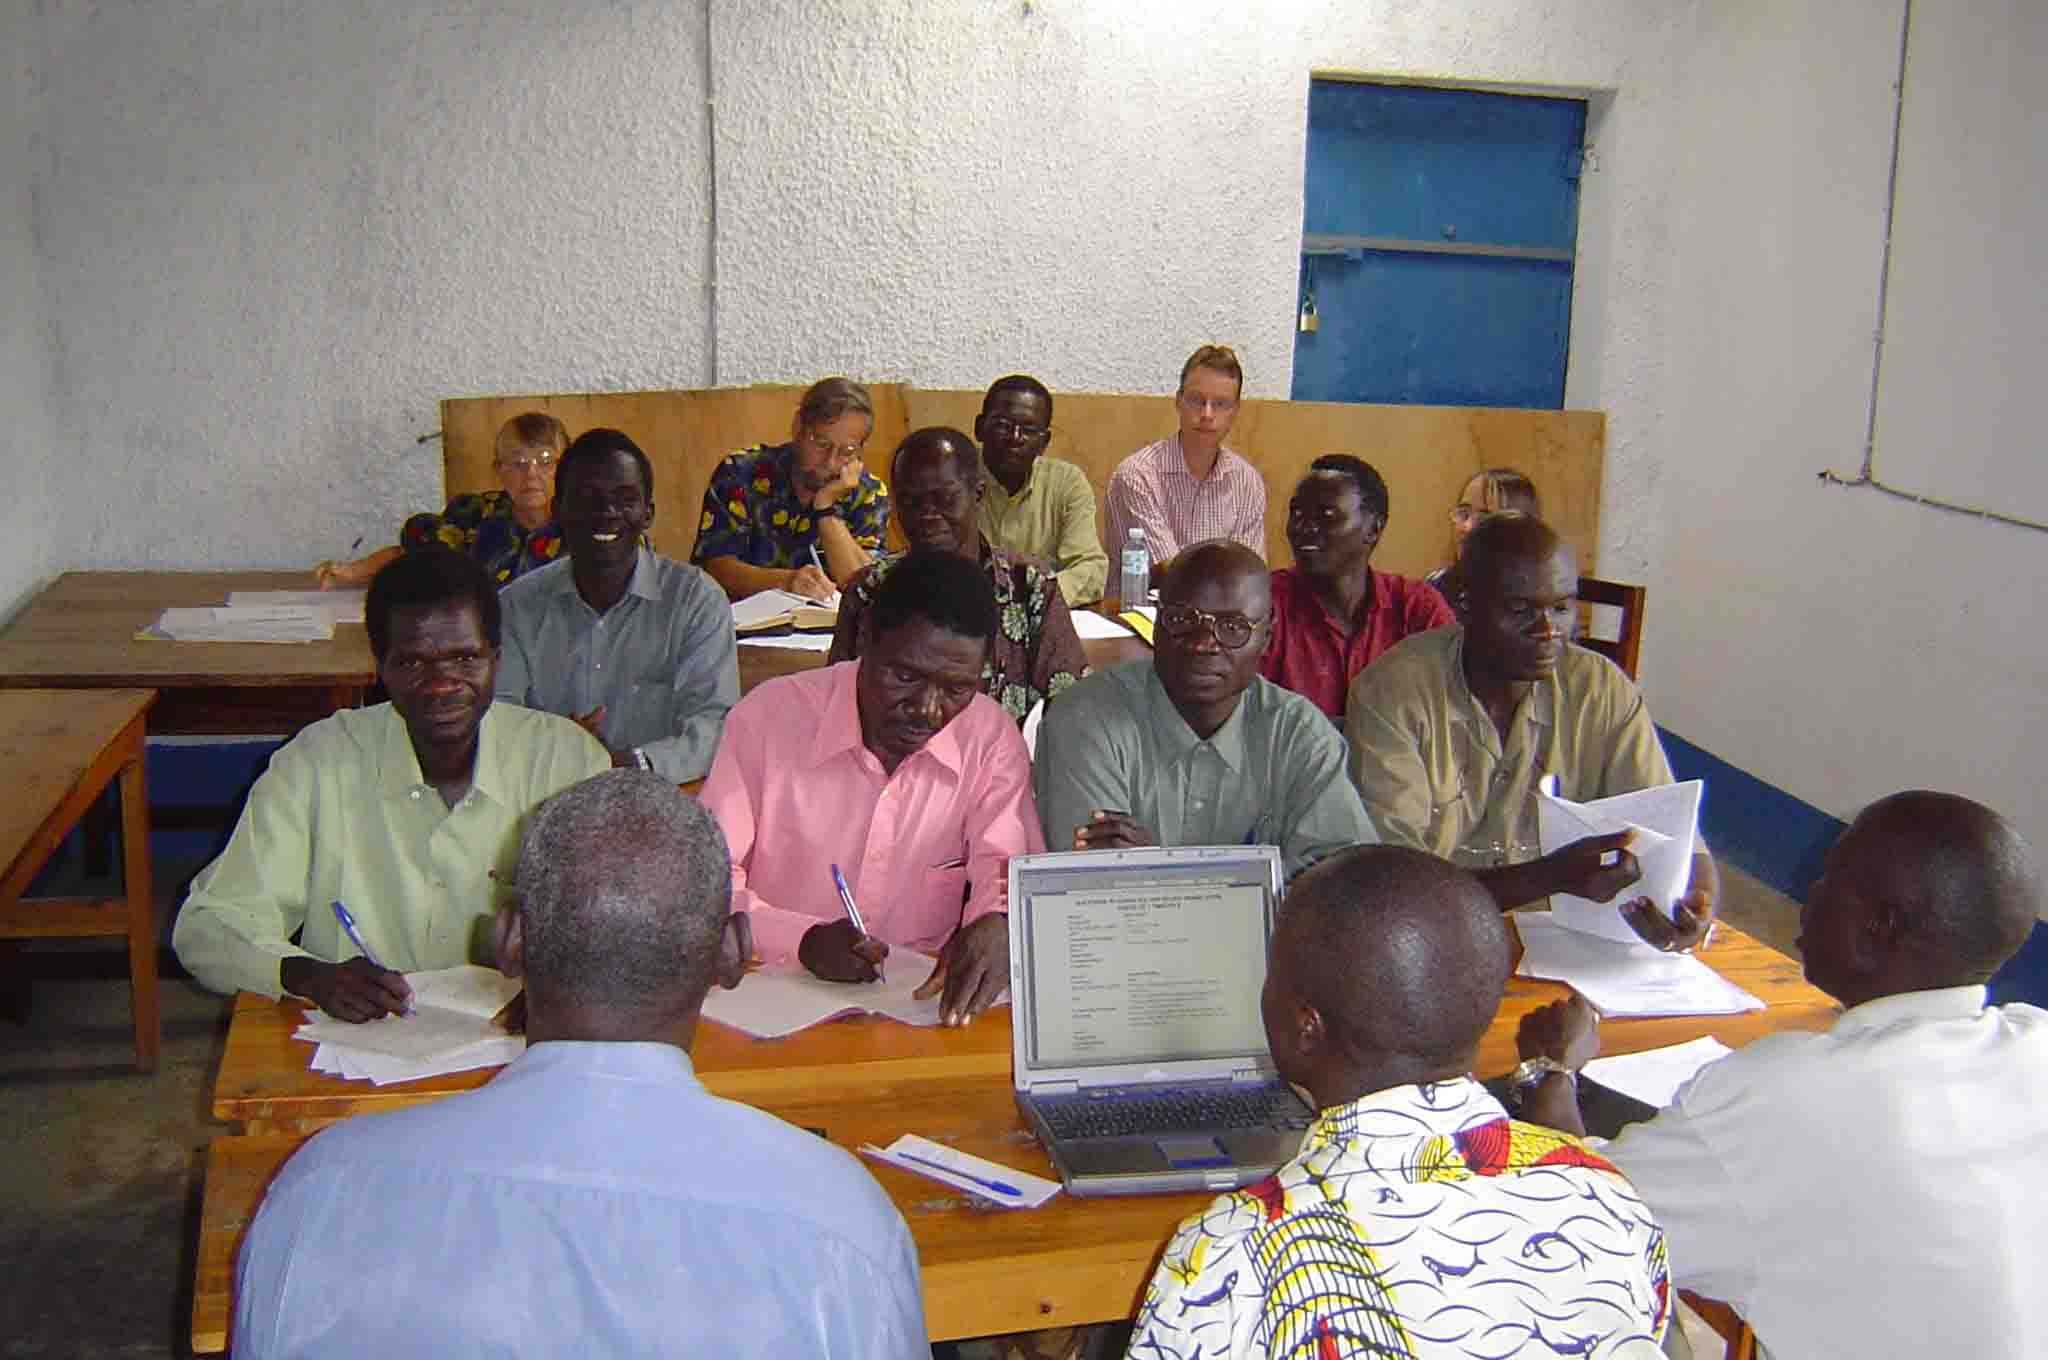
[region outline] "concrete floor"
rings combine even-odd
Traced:
[[[38,949],[18,959],[31,979],[32,1006],[27,1018],[0,1018],[0,1135],[11,1150],[0,1171],[0,1356],[102,1360],[186,1356],[192,1269],[204,1148],[223,1128],[208,1117],[206,1100],[226,1031],[227,1003],[182,980],[166,979],[163,990],[164,1035],[160,1068],[146,1077],[133,1069],[124,957],[104,948]],[[1795,905],[1737,869],[1724,868],[1723,916],[1789,954],[1797,931]]]

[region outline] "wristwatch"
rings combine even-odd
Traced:
[[[652,772],[654,768],[651,760],[642,747],[631,748],[631,754],[638,769],[645,771]]]
[[[1553,1073],[1562,1074],[1576,1086],[1577,1073],[1564,1063],[1547,1055],[1539,1055],[1522,1060],[1509,1076],[1508,1086],[1515,1105],[1519,1107],[1526,1093]]]
[[[812,511],[812,519],[835,518],[845,519],[844,507],[841,501],[836,500],[823,507],[814,507]]]

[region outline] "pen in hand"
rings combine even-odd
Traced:
[[[830,866],[831,876],[847,920],[862,937],[869,937],[870,933],[850,891],[849,886],[839,866],[835,863]],[[877,981],[886,980],[882,963],[878,960],[875,964]]]
[[[331,902],[332,910],[345,933],[365,960],[380,969],[385,967],[368,946],[360,934],[356,923],[352,915],[341,901],[337,899]]]

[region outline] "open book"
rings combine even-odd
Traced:
[[[763,632],[778,629],[831,629],[837,626],[840,596],[837,591],[827,602],[817,602],[798,594],[778,589],[769,589],[735,602],[731,605],[736,632],[743,634]]]

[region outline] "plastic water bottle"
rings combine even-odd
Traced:
[[[1143,528],[1132,527],[1127,530],[1127,539],[1121,551],[1121,570],[1119,596],[1122,609],[1133,609],[1144,605],[1149,598],[1150,584],[1150,561]]]

